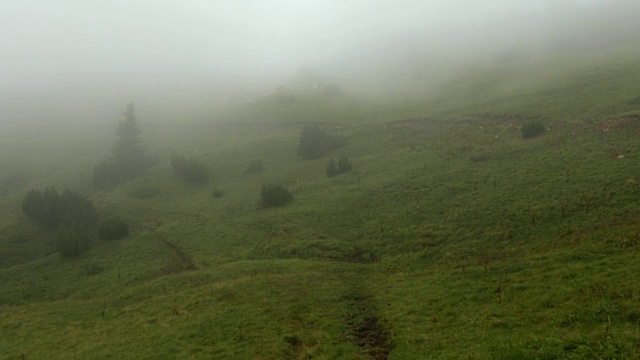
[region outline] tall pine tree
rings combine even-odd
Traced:
[[[116,185],[139,175],[154,163],[146,153],[141,138],[141,132],[138,126],[135,113],[135,105],[132,103],[127,106],[116,132],[118,138],[112,149],[112,153],[110,157],[96,165],[94,169],[93,180],[94,184],[100,188]]]
[[[134,177],[146,169],[149,162],[144,150],[141,137],[141,133],[136,120],[135,107],[133,103],[127,105],[126,110],[123,114],[123,118],[120,122],[116,132],[118,139],[112,150],[111,160],[125,179]]]

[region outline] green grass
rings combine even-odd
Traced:
[[[379,358],[388,352],[388,359],[524,359],[639,358],[638,276],[640,180],[636,165],[640,155],[638,118],[604,122],[640,112],[636,85],[640,71],[636,57],[592,58],[571,72],[565,70],[566,59],[545,59],[500,73],[473,71],[441,88],[440,95],[401,104],[367,104],[353,97],[327,99],[307,91],[285,105],[269,99],[218,114],[216,121],[141,128],[150,149],[157,145],[158,164],[140,177],[115,188],[95,193],[90,186],[91,169],[107,152],[111,136],[88,132],[67,151],[43,154],[48,145],[78,134],[61,128],[57,136],[2,145],[16,154],[33,148],[22,164],[5,155],[0,162],[7,174],[30,173],[19,181],[3,181],[0,202],[0,336],[0,358],[96,359],[109,358],[336,359]],[[89,252],[68,260],[54,253],[49,231],[36,227],[20,211],[21,198],[31,187],[72,187],[89,194],[100,214],[125,218],[133,231],[126,239],[95,242]],[[295,155],[302,124],[308,120],[339,128],[349,145],[317,160],[303,161]],[[212,170],[208,183],[192,185],[173,174],[168,158],[173,151],[187,154]],[[294,202],[282,207],[265,209],[257,205],[262,184],[282,183],[294,193]],[[324,176],[328,158],[346,154],[354,164],[353,171],[334,178]],[[518,128],[531,118],[541,119],[549,129],[541,136],[523,141]],[[263,159],[264,171],[248,175],[246,165],[255,159]],[[220,189],[225,196],[213,198],[212,189]],[[544,68],[549,76],[531,76]]]

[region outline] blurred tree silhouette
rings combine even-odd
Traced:
[[[111,157],[97,164],[94,169],[93,180],[94,184],[99,188],[116,185],[139,175],[154,163],[146,153],[141,138],[141,133],[136,120],[135,107],[132,103],[127,106],[116,132],[118,139],[112,149]]]
[[[297,153],[300,157],[306,160],[317,159],[334,150],[344,147],[347,143],[346,138],[336,135],[328,134],[317,126],[313,125],[305,125],[302,131],[298,148]]]

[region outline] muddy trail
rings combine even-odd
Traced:
[[[388,324],[382,324],[377,315],[377,311],[372,301],[371,297],[360,292],[355,292],[345,296],[344,300],[347,306],[346,324],[350,333],[349,335],[352,340],[362,351],[363,355],[375,360],[385,360],[393,349],[393,346],[390,341],[390,335],[388,329]]]
[[[161,273],[166,274],[172,274],[179,273],[183,271],[196,270],[197,266],[191,254],[189,253],[180,245],[170,241],[163,236],[156,233],[157,240],[170,250],[174,256],[161,271]]]

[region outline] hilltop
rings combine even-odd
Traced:
[[[208,119],[166,125],[141,118],[142,137],[159,162],[138,178],[99,192],[90,183],[92,167],[109,151],[113,133],[75,125],[2,136],[0,207],[0,325],[0,358],[99,359],[106,358],[371,359],[484,358],[490,359],[633,358],[640,356],[638,299],[637,285],[640,199],[638,174],[640,122],[640,64],[636,53],[619,48],[600,56],[577,54],[466,69],[452,80],[389,102],[367,101],[347,84],[338,96],[325,96],[322,87],[287,90],[284,100],[277,92],[254,101],[222,108]],[[88,195],[101,215],[127,218],[132,234],[121,240],[95,242],[89,251],[71,259],[55,254],[51,231],[33,224],[19,209],[29,188],[71,188]],[[312,123],[347,140],[347,145],[316,160],[302,160],[296,153],[303,125]],[[173,174],[168,155],[177,151],[209,167],[213,178],[196,186]],[[258,206],[262,184],[282,184],[295,196],[293,202],[277,209]],[[342,155],[350,157],[354,170],[328,179],[325,173],[328,160]],[[524,140],[520,128],[529,121],[544,124],[544,134]],[[257,159],[265,166],[261,172],[247,172],[247,166]]]

